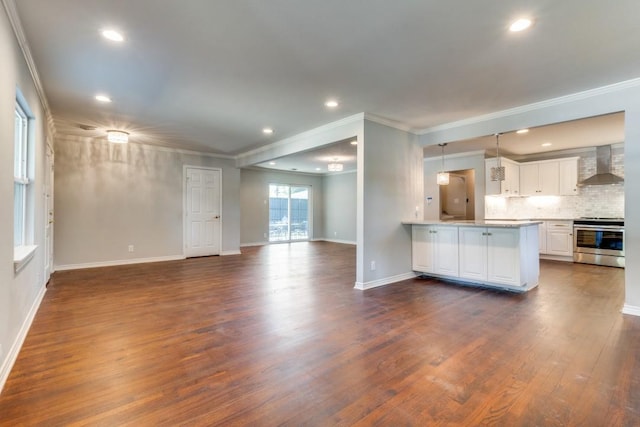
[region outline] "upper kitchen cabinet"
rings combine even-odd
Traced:
[[[485,187],[487,195],[520,196],[520,174],[519,165],[517,162],[504,158],[500,158],[501,166],[505,166],[505,179],[502,181],[491,181],[491,168],[496,167],[497,165],[497,158],[485,159]]]
[[[578,157],[573,157],[571,158],[560,159],[558,163],[559,167],[559,196],[578,195],[578,190]]]
[[[523,163],[520,164],[520,180],[521,194],[530,196],[555,195],[559,195],[559,167],[557,159],[551,161],[547,161]]]

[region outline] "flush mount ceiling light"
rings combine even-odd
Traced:
[[[124,131],[116,130],[108,130],[107,133],[107,140],[112,143],[118,143],[123,144],[128,142],[129,133]]]
[[[444,147],[448,144],[444,143],[442,144],[437,144],[441,147],[442,155],[442,166],[441,171],[437,173],[437,184],[440,185],[448,185],[449,183],[449,173],[444,171]]]
[[[546,142],[540,145],[543,147],[548,147],[552,145],[552,143],[548,142]]]
[[[327,100],[324,105],[328,108],[334,108],[338,107],[339,104],[337,100],[331,99],[329,100]]]
[[[99,94],[95,96],[95,99],[100,102],[107,103],[113,102],[112,101],[112,100],[109,96],[101,94]]]
[[[339,172],[343,170],[343,164],[339,163],[338,162],[338,158],[334,158],[334,160],[331,164],[330,162],[327,167],[329,172]]]
[[[521,129],[515,132],[518,134],[525,134],[529,132],[529,129]]]
[[[262,132],[267,135],[270,135],[274,133],[274,130],[272,128],[266,127],[264,128],[263,128]]]
[[[117,42],[123,42],[124,40],[124,36],[119,32],[115,30],[111,29],[106,29],[101,32],[103,37],[109,40]]]
[[[527,18],[520,18],[512,23],[508,29],[512,32],[519,32],[529,28],[532,24],[532,20]]]
[[[269,161],[269,165],[273,165],[271,166],[276,165],[276,162],[275,161],[271,161],[270,163]]]

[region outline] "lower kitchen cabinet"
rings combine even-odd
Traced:
[[[460,241],[460,277],[481,281],[517,286],[527,284],[521,279],[520,270],[520,239],[521,229],[493,228],[469,228],[461,227],[459,231]]]
[[[458,257],[458,227],[452,226],[414,225],[412,228],[412,262],[414,271],[457,277],[459,268]]]
[[[539,277],[538,229],[537,224],[509,227],[492,227],[456,225],[432,225],[412,224],[412,262],[414,271],[463,282],[518,291],[525,291],[537,286]]]
[[[545,253],[549,255],[553,255],[571,257],[573,256],[573,228],[572,221],[546,221],[546,249]]]

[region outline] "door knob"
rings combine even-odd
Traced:
[[[220,215],[217,215],[213,218],[216,219],[220,219]]]

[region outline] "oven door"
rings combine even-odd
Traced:
[[[601,255],[624,256],[624,229],[618,228],[607,228],[574,226],[574,252],[581,253],[585,253]]]

